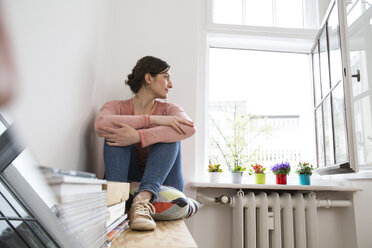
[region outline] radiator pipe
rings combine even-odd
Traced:
[[[229,204],[231,208],[232,207],[235,207],[234,199],[235,195],[233,196],[229,196],[223,195],[215,197],[211,197],[199,192],[197,194],[197,199],[201,201],[205,204],[208,203],[212,203]],[[320,199],[316,199],[317,206],[318,208],[325,207],[323,208],[340,207],[351,207],[353,203],[349,200],[342,200]],[[269,207],[271,207],[274,205],[273,200],[269,197],[268,202]],[[261,207],[261,202],[256,199],[256,203],[257,207]],[[244,207],[248,206],[247,205],[248,199],[247,200],[245,196],[244,199]],[[294,204],[294,207],[296,207],[296,204]]]

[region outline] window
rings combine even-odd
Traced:
[[[371,146],[372,129],[371,118],[372,114],[370,101],[372,94],[368,82],[368,77],[370,73],[367,68],[372,68],[367,64],[371,64],[372,59],[369,55],[371,51],[371,21],[372,11],[371,4],[366,1],[355,0],[350,2],[345,6],[337,1],[332,1],[312,51],[313,81],[315,94],[314,101],[314,111],[316,116],[317,158],[321,173],[330,173],[353,172],[363,169],[372,169]]]
[[[281,55],[298,53],[304,56],[310,55],[312,88],[303,95],[313,97],[311,105],[311,117],[305,120],[314,122],[305,129],[309,132],[314,131],[314,153],[309,152],[306,156],[311,161],[315,161],[319,173],[324,174],[356,172],[360,169],[372,169],[372,113],[371,109],[372,93],[369,81],[372,49],[371,24],[372,9],[369,1],[352,0],[345,6],[338,5],[338,1],[331,1],[327,11],[319,10],[321,12],[326,13],[322,24],[313,37],[305,25],[303,30],[285,31],[277,26],[280,6],[283,1],[235,1],[211,0],[210,23],[207,27],[208,35],[208,85],[206,94],[209,100],[207,113],[210,118],[208,144],[210,153],[205,153],[210,160],[225,158],[221,151],[228,151],[227,147],[218,147],[217,143],[235,136],[234,130],[226,132],[226,137],[218,136],[219,128],[226,129],[232,123],[239,121],[254,130],[244,134],[248,138],[244,141],[235,138],[235,142],[246,144],[252,136],[259,136],[253,146],[265,147],[259,143],[272,138],[281,132],[285,133],[283,127],[293,125],[301,131],[303,123],[300,119],[307,114],[296,113],[288,115],[282,113],[287,119],[273,120],[273,114],[252,112],[250,101],[259,95],[250,96],[250,92],[260,92],[260,85],[254,84],[254,89],[249,89],[248,78],[261,82],[272,74],[278,75],[293,65],[287,64],[280,72],[275,70],[285,63],[269,64],[275,59],[267,59],[265,54],[276,54],[267,52],[282,52]],[[283,157],[283,152],[276,154],[266,150],[247,151],[244,159],[263,161],[275,160]],[[265,14],[270,12],[271,19],[263,15],[254,19],[260,24],[251,22],[245,11],[251,3],[253,9],[265,9]],[[235,53],[240,56],[252,59],[255,53],[260,53],[260,58],[265,59],[266,63],[251,71],[249,70],[260,63],[257,59],[253,65],[243,59],[231,56]],[[313,23],[308,13],[314,18],[317,13],[305,10],[303,19]],[[290,154],[297,154],[292,161],[304,158],[304,148]],[[284,86],[290,81],[290,77],[275,80]],[[309,8],[309,1],[297,1],[302,3],[302,8]],[[254,104],[260,103],[259,108],[267,100],[261,95],[262,99]],[[266,94],[270,95],[270,89],[279,90],[272,86],[266,88]],[[265,136],[258,127],[267,128]],[[257,26],[263,23],[266,27],[272,25],[271,29]],[[313,44],[307,49],[308,41]],[[261,68],[269,68],[262,73]],[[236,89],[232,94],[228,90]],[[262,77],[258,81],[257,74]],[[314,10],[319,6],[313,6]]]
[[[371,30],[372,24],[372,1],[353,0],[349,2],[346,8],[347,24],[347,39],[349,51],[350,62],[350,74],[352,74],[350,88],[351,107],[353,110],[353,134],[355,145],[355,159],[359,169],[372,169],[372,90],[371,86],[372,72],[370,68],[372,68],[372,34]]]
[[[370,125],[365,128],[358,125],[361,115],[359,111],[361,105],[359,99],[351,96],[350,91],[354,90],[356,85],[361,85],[355,80],[350,79],[355,76],[360,82],[360,75],[350,75],[350,67],[353,71],[353,65],[358,63],[362,60],[357,56],[353,57],[354,52],[350,52],[351,63],[349,62],[345,45],[347,40],[354,41],[350,37],[346,40],[346,17],[346,12],[343,5],[339,6],[338,1],[333,1],[330,6],[313,48],[312,53],[313,75],[313,82],[315,95],[314,100],[314,111],[316,118],[317,160],[320,168],[319,173],[344,173],[353,172],[358,170],[358,164],[363,165],[365,161],[366,148],[363,143],[358,141],[365,131],[371,130]],[[350,21],[354,22],[357,15],[351,14],[353,9],[358,3],[351,3],[349,10]],[[368,121],[372,113],[363,113],[363,119]],[[354,45],[349,45],[350,49],[360,50]],[[369,95],[367,94],[363,99],[368,101]],[[357,42],[353,44],[358,44],[362,41]]]
[[[262,0],[258,1],[254,0],[211,0],[213,5],[212,10],[212,22],[220,24],[230,24],[255,26],[276,27],[287,28],[310,29],[317,28],[317,1],[309,0]]]
[[[37,248],[42,247],[58,247],[45,231],[35,218],[33,217],[14,195],[9,187],[3,177],[0,176],[0,247],[33,247]]]
[[[237,49],[209,48],[209,55],[209,156],[209,161],[222,164],[223,170],[239,165],[249,165],[256,162],[269,167],[280,161],[289,161],[293,166],[300,161],[306,161],[314,163],[314,138],[311,131],[314,130],[311,115],[311,106],[312,102],[311,93],[309,58],[307,54],[259,51]]]
[[[67,234],[62,224],[51,210],[44,203],[18,171],[12,164],[22,153],[22,148],[15,139],[12,133],[12,128],[9,123],[9,118],[6,118],[5,111],[1,110],[0,117],[0,247],[26,247],[31,248],[48,247],[72,247],[74,246]]]

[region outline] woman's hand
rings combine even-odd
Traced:
[[[181,124],[183,124],[192,127],[194,126],[194,123],[186,119],[176,116],[165,116],[151,115],[150,118],[150,124],[152,124],[162,126],[169,126],[176,130],[177,132],[181,134],[185,134],[185,131]]]
[[[98,128],[98,130],[103,132],[99,134],[99,136],[105,138],[107,144],[111,146],[126,146],[141,142],[140,141],[140,139],[138,131],[128,125],[124,123],[114,121],[113,124],[119,128],[102,127]]]

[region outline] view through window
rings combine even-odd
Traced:
[[[317,21],[317,1],[281,0],[262,0],[258,1],[252,0],[212,0],[213,8],[212,19],[213,23],[223,24],[244,25],[256,26],[275,27],[289,28],[308,29],[317,28],[318,24]]]
[[[235,165],[248,166],[252,163],[259,163],[269,168],[278,162],[287,161],[294,165],[304,161],[314,164],[316,159],[315,155],[313,109],[313,102],[310,79],[309,55],[304,54],[270,52],[233,49],[209,48],[209,145],[208,158],[211,163],[221,164],[222,169],[226,171]]]

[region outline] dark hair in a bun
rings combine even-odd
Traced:
[[[170,67],[166,62],[158,58],[151,56],[146,56],[137,61],[136,66],[132,69],[132,73],[127,76],[127,80],[125,80],[125,84],[127,84],[130,88],[132,92],[136,94],[145,83],[145,74],[148,73],[153,77],[160,73],[165,71],[169,69]]]

